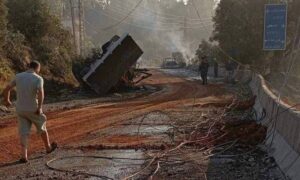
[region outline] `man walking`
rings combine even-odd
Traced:
[[[16,110],[18,118],[18,126],[21,144],[21,157],[20,162],[24,163],[28,162],[27,151],[28,141],[28,137],[30,133],[31,125],[33,124],[36,126],[37,132],[41,137],[44,143],[47,153],[51,153],[53,151],[57,148],[57,144],[53,143],[50,145],[48,133],[46,127],[46,116],[42,113],[42,108],[44,97],[43,78],[38,75],[40,71],[40,62],[34,61],[29,64],[29,70],[22,73],[17,74],[14,80],[5,88],[4,92],[4,100],[6,106],[11,106],[12,104],[10,100],[10,92],[15,86],[17,91],[17,97]]]
[[[199,71],[201,75],[202,81],[203,83],[201,84],[206,85],[208,84],[207,79],[209,64],[206,56],[203,56],[202,59],[202,61],[199,67]]]

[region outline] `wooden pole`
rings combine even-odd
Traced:
[[[71,14],[72,26],[73,38],[74,44],[76,48],[76,52],[78,56],[80,53],[79,51],[78,53],[78,47],[76,37],[76,29],[75,20],[75,16],[73,2],[72,0],[69,0],[70,4]]]
[[[84,55],[84,21],[83,23],[84,13],[83,2],[82,0],[78,0],[79,16],[79,40],[80,44],[79,42],[80,46],[80,55]]]

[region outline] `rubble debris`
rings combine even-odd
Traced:
[[[140,69],[130,68],[120,79],[117,84],[112,87],[112,91],[118,91],[128,89],[135,89],[136,85],[137,84],[143,80],[153,75],[147,71],[150,71],[147,69]]]
[[[182,125],[176,124],[182,122],[182,119],[172,126],[176,129],[175,134],[175,141],[168,143],[158,143],[144,144],[143,142],[139,142],[136,144],[112,145],[101,144],[84,145],[73,147],[68,147],[65,149],[79,149],[84,152],[88,152],[91,150],[115,150],[126,149],[142,150],[151,152],[147,154],[150,156],[149,163],[145,164],[145,168],[130,176],[128,178],[138,175],[142,176],[142,172],[149,168],[153,173],[159,162],[164,162],[165,159],[175,158],[174,153],[177,157],[181,157],[180,161],[187,163],[195,162],[196,163],[209,158],[209,159],[221,162],[216,162],[213,164],[230,164],[232,167],[239,164],[245,164],[245,167],[254,168],[263,163],[258,163],[260,158],[256,155],[263,154],[255,146],[263,141],[266,136],[266,128],[252,120],[247,121],[231,118],[230,114],[223,111],[213,112],[210,110],[205,119],[196,117],[188,112],[179,115],[187,118],[192,126],[189,126],[184,123]],[[162,163],[160,168],[166,168],[168,164]],[[243,174],[236,171],[232,174],[244,176]],[[184,169],[187,167],[184,166],[176,168],[177,174],[180,168]],[[189,152],[196,155],[192,156],[183,152]],[[159,173],[164,173],[159,167]],[[204,172],[209,176],[210,172]],[[198,156],[200,161],[195,160]],[[238,158],[236,155],[241,154]],[[250,154],[246,153],[248,152],[253,152]],[[264,161],[268,161],[266,157]],[[168,116],[172,114],[168,113]],[[133,125],[129,123],[128,125]]]
[[[1,106],[0,104],[0,117],[3,117],[8,115],[12,113],[11,110],[4,106]],[[0,103],[1,105],[1,101]],[[1,128],[1,124],[0,126]]]
[[[102,46],[102,53],[97,59],[92,62],[81,71],[81,75],[84,82],[93,90],[100,95],[104,95],[105,94],[114,87],[119,84],[125,83],[126,84],[132,80],[134,76],[131,69],[143,53],[141,49],[135,42],[129,34],[126,34],[121,37],[115,36],[108,42]]]
[[[175,156],[183,155],[184,161],[193,161],[198,166],[202,165],[198,163],[208,158],[230,158],[233,160],[225,164],[241,164],[241,162],[236,162],[238,154],[244,154],[243,160],[245,164],[249,165],[249,168],[255,168],[259,166],[257,157],[250,155],[246,152],[253,152],[257,150],[256,146],[264,141],[266,134],[266,127],[256,123],[254,120],[244,121],[246,120],[235,119],[225,110],[220,113],[213,113],[203,121],[204,119],[195,118],[194,121],[189,123],[193,126],[182,125],[184,126],[173,126],[176,130],[174,145],[165,145],[169,148],[167,148],[151,155],[152,160],[141,170],[123,179],[130,179],[136,176],[141,175],[148,169],[152,169],[152,171],[159,166],[156,164],[160,162],[165,158],[170,158],[174,156],[173,153],[177,152]],[[240,104],[243,109],[249,109],[248,105],[252,104],[254,98],[252,98],[246,103],[232,103],[233,105]],[[193,148],[198,154],[194,157],[186,154],[187,151],[192,151]],[[235,175],[244,176],[243,173],[235,172]],[[202,154],[202,159],[198,162],[197,157]],[[208,175],[209,175],[209,172],[204,172]],[[248,173],[245,177],[249,176]],[[164,165],[160,167],[166,167]],[[178,169],[176,169],[177,173]]]
[[[228,122],[224,125],[221,128],[224,133],[227,133],[226,140],[228,137],[228,140],[239,139],[239,143],[243,144],[252,145],[257,145],[262,142],[266,138],[267,128],[259,124],[258,124],[254,121],[235,120],[237,121]]]
[[[255,96],[251,97],[250,99],[243,101],[239,101],[235,102],[233,106],[232,106],[234,110],[247,110],[251,108],[255,105],[255,102],[257,97]]]
[[[147,69],[136,69],[134,70],[135,72],[135,77],[139,77],[140,78],[133,83],[136,84],[142,81],[143,80],[148,78],[152,76],[152,74],[148,72],[150,71]]]
[[[210,106],[217,107],[226,107],[228,112],[229,111],[235,110],[238,111],[245,111],[251,109],[255,105],[256,97],[257,96],[254,96],[250,98],[245,100],[239,100],[235,99],[233,102],[230,100],[224,100],[223,102],[217,101],[219,102],[200,103],[196,103],[192,106],[195,107],[212,107]]]
[[[140,143],[142,144],[132,145],[126,145],[122,146],[120,145],[116,145],[112,146],[99,144],[95,145],[91,145],[75,147],[66,147],[63,149],[79,149],[83,151],[96,150],[131,150],[133,149],[137,151],[138,150],[163,150],[167,149],[167,145],[162,144],[158,145],[154,144],[146,144]]]
[[[0,106],[0,112],[6,113],[9,112],[8,108],[4,107],[5,106]]]

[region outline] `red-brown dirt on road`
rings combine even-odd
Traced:
[[[219,103],[223,104],[232,98],[221,85],[214,85],[202,86],[201,83],[194,81],[188,81],[182,78],[171,76],[158,71],[153,71],[153,76],[142,83],[157,87],[161,90],[154,93],[126,101],[112,102],[108,102],[70,110],[47,113],[46,114],[48,118],[47,127],[48,128],[51,140],[54,140],[58,142],[60,146],[65,145],[72,145],[85,142],[88,135],[101,129],[108,128],[112,126],[153,111],[160,110],[171,109],[180,106],[190,106],[194,104],[201,105]],[[4,119],[6,123],[0,126],[0,162],[4,163],[18,159],[20,153],[16,119],[14,118],[9,119]],[[30,140],[30,153],[33,153],[44,150],[42,141],[40,140],[38,136],[32,133]],[[117,145],[121,144],[126,146],[126,136],[124,140],[120,139],[121,137],[116,138],[108,137],[98,137],[98,141],[114,143]],[[133,144],[133,138],[128,143]]]

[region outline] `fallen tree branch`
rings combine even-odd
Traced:
[[[157,162],[157,167],[155,171],[154,171],[150,177],[151,180],[152,180],[155,175],[156,175],[160,168],[160,161]]]

